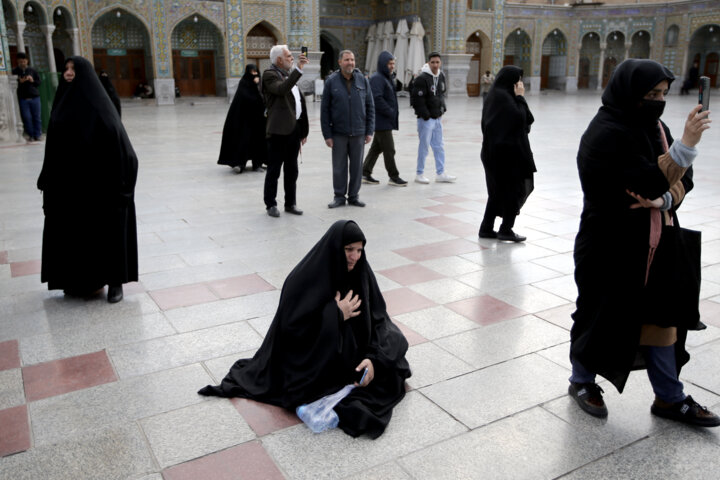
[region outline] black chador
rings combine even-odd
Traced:
[[[483,222],[480,228],[481,237],[485,233],[492,236],[495,218],[499,216],[504,219],[499,231],[510,232],[522,206],[534,188],[533,177],[536,168],[528,137],[534,119],[523,96],[515,94],[514,85],[522,79],[523,70],[515,66],[505,66],[498,73],[494,82],[483,103],[481,126],[483,135],[481,158],[484,167],[488,194],[488,201]]]
[[[408,346],[406,339],[389,318],[384,300],[364,253],[349,272],[343,246],[366,239],[353,221],[337,221],[293,270],[285,281],[276,314],[261,347],[252,359],[238,360],[219,386],[207,386],[198,392],[204,395],[249,398],[291,409],[335,392],[354,381],[355,369],[364,358],[371,359],[376,377],[367,386],[356,388],[335,407],[341,429],[351,436],[367,435],[375,439],[383,433],[391,418],[393,407],[405,396],[405,379],[411,375],[405,356]],[[335,300],[336,291],[344,297],[350,289],[362,300],[359,316],[345,320]]]
[[[75,77],[70,83],[62,77],[54,100],[48,128],[44,162],[36,185],[43,193],[44,222],[41,281],[48,283],[48,289],[63,289],[70,293],[84,294],[92,292],[106,285],[118,286],[138,279],[137,239],[134,194],[138,165],[137,158],[116,109],[101,84],[91,64],[83,57],[71,57],[65,62],[74,64]]]
[[[115,107],[119,115],[121,116],[121,102],[116,90],[113,85],[108,75],[105,71],[100,71],[99,78],[103,87],[108,95],[108,96]]]
[[[224,126],[221,146],[218,164],[239,168],[241,172],[245,169],[248,160],[252,160],[252,167],[255,171],[267,162],[267,146],[265,138],[265,105],[255,80],[260,78],[255,64],[249,64],[240,82],[228,112]]]

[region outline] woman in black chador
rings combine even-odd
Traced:
[[[121,116],[121,103],[118,95],[116,90],[113,85],[107,73],[103,69],[99,74],[99,78],[103,87],[108,95],[110,99],[117,111],[119,116]]]
[[[536,169],[528,137],[534,119],[524,98],[524,86],[522,80],[523,70],[515,66],[505,66],[499,71],[493,84],[484,101],[481,125],[483,136],[481,159],[484,166],[488,196],[484,217],[479,230],[479,238],[496,238],[502,241],[522,242],[527,238],[517,234],[512,230],[519,211],[534,188],[533,175]],[[495,218],[499,216],[503,219],[498,232],[494,230]]]
[[[575,276],[578,292],[571,333],[570,357],[572,365],[569,393],[584,411],[600,418],[608,415],[600,387],[595,383],[596,375],[604,376],[622,393],[631,369],[646,369],[656,398],[650,409],[654,415],[706,427],[720,425],[720,419],[686,395],[679,377],[680,368],[690,359],[684,347],[688,331],[705,328],[699,321],[699,257],[694,273],[685,255],[692,243],[681,243],[677,212],[686,193],[692,189],[692,163],[697,154],[696,146],[709,125],[708,113],[699,114],[700,106],[693,108],[687,118],[681,140],[674,141],[667,126],[659,120],[665,105],[664,98],[673,80],[672,72],[655,61],[629,59],[618,66],[602,96],[602,105],[582,137],[577,158],[578,171],[584,195],[583,209],[574,250]]]
[[[206,386],[199,394],[227,397],[243,397],[291,409],[333,393],[356,381],[358,372],[368,368],[365,380],[334,407],[341,430],[354,437],[365,434],[375,439],[382,434],[390,421],[393,407],[405,396],[405,379],[411,376],[405,356],[408,344],[402,333],[391,321],[386,311],[386,305],[364,251],[365,237],[354,221],[337,221],[293,270],[285,281],[276,314],[262,345],[253,358],[238,360],[219,386]]]
[[[236,92],[228,112],[223,130],[223,135],[218,164],[232,167],[235,172],[242,173],[246,167],[247,161],[252,159],[252,167],[254,171],[258,171],[267,160],[267,146],[265,138],[265,105],[257,86],[260,80],[256,65],[248,64]]]
[[[87,296],[108,284],[108,300],[112,303],[122,300],[122,284],[138,280],[137,240],[134,195],[138,164],[135,153],[121,122],[119,114],[106,93],[91,64],[83,57],[70,57],[65,63],[64,70],[54,101],[48,129],[44,161],[37,185],[43,193],[44,225],[41,280],[48,283],[48,289],[63,289],[66,294]]]

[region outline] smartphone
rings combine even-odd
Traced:
[[[364,380],[365,379],[368,372],[368,368],[366,368],[360,372],[356,372],[356,381],[360,386]]]
[[[699,84],[698,103],[702,105],[701,111],[707,111],[709,107],[710,93],[710,78],[706,76],[701,76],[699,79]]]
[[[307,58],[308,51],[308,47],[306,46],[302,46],[301,49],[301,55],[306,56]]]

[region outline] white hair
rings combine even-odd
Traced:
[[[282,55],[283,55],[285,50],[289,50],[287,46],[288,45],[276,45],[271,48],[270,53],[270,59],[272,64],[275,65],[278,58]]]

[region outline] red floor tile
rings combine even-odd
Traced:
[[[167,310],[214,301],[220,299],[217,295],[211,291],[207,285],[203,284],[192,284],[158,290],[149,292],[152,298],[162,310]]]
[[[0,251],[0,264],[7,264],[8,262],[8,252],[6,251]]]
[[[33,401],[115,381],[117,379],[105,351],[101,351],[25,367],[22,369],[26,400]]]
[[[427,339],[418,333],[406,326],[400,322],[393,320],[393,323],[398,326],[401,331],[407,340],[410,347],[411,346],[427,342]]]
[[[242,276],[228,278],[207,283],[211,290],[216,293],[219,297],[224,299],[268,291],[276,289],[257,274],[251,274]]]
[[[443,195],[445,196],[433,197],[430,199],[432,200],[444,203],[458,203],[463,202],[470,201],[470,199],[464,197],[453,195]]]
[[[483,295],[447,304],[445,306],[471,320],[482,325],[487,325],[505,320],[520,317],[528,313],[510,305],[489,295]]]
[[[435,306],[437,305],[431,300],[407,288],[400,288],[388,291],[382,293],[386,302],[387,308],[387,313],[392,317],[398,315]]]
[[[423,245],[394,250],[394,252],[411,260],[419,262],[420,261],[446,257],[477,251],[483,249],[477,243],[462,239],[455,239]]]
[[[29,260],[31,261],[14,262],[10,263],[11,275],[13,277],[23,276],[35,274],[39,274],[41,271],[41,260]]]
[[[701,321],[707,324],[715,326],[720,328],[720,304],[713,301],[707,300],[702,300],[699,305],[700,313],[700,317]]]
[[[8,341],[0,342],[0,371],[15,368],[19,368],[21,364],[20,359],[18,341],[16,340],[10,340]]]
[[[450,204],[442,204],[434,206],[426,207],[422,207],[426,210],[439,214],[447,214],[464,212],[469,210]]]
[[[426,217],[415,219],[416,222],[422,223],[426,225],[438,228],[448,226],[464,223],[460,221],[453,218],[442,215],[438,215],[436,216]]]
[[[411,264],[386,270],[379,271],[380,274],[401,285],[405,286],[443,278],[445,278],[445,276],[433,270],[427,268],[418,264]]]
[[[300,419],[292,412],[277,406],[266,404],[243,398],[234,398],[230,400],[243,418],[258,436],[261,436],[301,423]]]
[[[473,235],[477,235],[479,229],[477,225],[470,224],[465,222],[460,222],[456,224],[436,228],[447,233],[461,237],[467,237]],[[486,247],[480,247],[481,250]]]
[[[0,457],[1,457],[27,450],[31,447],[30,432],[27,409],[27,405],[21,405],[0,411]]]
[[[164,480],[195,480],[202,479],[225,480],[283,480],[284,477],[260,443],[256,441],[252,441],[201,458],[168,468],[162,472]]]

